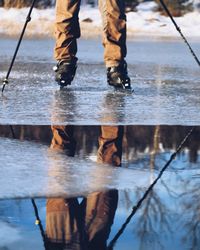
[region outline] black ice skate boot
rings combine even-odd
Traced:
[[[115,88],[122,89],[127,89],[131,90],[131,86],[130,79],[128,75],[127,69],[127,65],[125,61],[117,66],[109,67],[107,69],[107,80],[108,84],[115,87]]]
[[[71,84],[75,75],[77,66],[76,61],[71,62],[63,60],[61,62],[60,60],[57,64],[53,69],[54,70],[56,74],[55,75],[55,81],[62,87],[66,86]]]

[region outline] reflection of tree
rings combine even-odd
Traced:
[[[132,206],[132,211],[127,217],[125,221],[115,235],[111,241],[110,241],[108,249],[112,249],[119,238],[123,234],[125,229],[130,222],[132,218],[136,215],[136,222],[134,221],[132,225],[133,227],[133,234],[138,235],[140,248],[139,249],[163,249],[166,243],[163,243],[163,240],[167,238],[173,238],[172,232],[173,224],[172,218],[170,215],[170,210],[169,203],[163,197],[163,192],[160,194],[159,190],[163,188],[159,185],[159,189],[156,190],[152,189],[155,184],[151,183],[153,184],[146,190],[143,188],[137,187],[134,191],[134,195],[136,199],[134,208]],[[129,191],[128,200],[131,200],[129,195],[131,195]],[[154,181],[154,183],[157,183],[158,177],[157,180]],[[124,205],[127,202],[123,202]]]
[[[148,245],[148,249],[163,249],[164,247],[162,235],[165,234],[165,238],[168,235],[172,236],[171,221],[170,213],[168,205],[163,198],[163,196],[160,196],[153,188],[156,183],[161,176],[160,175],[154,180],[151,174],[150,179],[150,184],[151,184],[147,190],[142,190],[141,188],[137,188],[134,192],[136,197],[138,201],[132,209],[131,214],[127,218],[125,222],[120,229],[109,245],[111,250],[114,245],[116,241],[124,231],[125,228],[137,211],[139,214],[138,222],[134,226],[134,234],[137,233],[139,237],[140,243],[140,249],[146,249]],[[160,135],[160,126],[156,126],[154,132],[153,141],[152,143],[153,147],[151,150],[151,156],[149,160],[149,166],[151,171],[153,172],[156,164],[155,162],[156,154],[159,153]],[[159,186],[159,190],[165,188],[168,194],[173,198],[177,195],[168,186],[163,180],[160,180]],[[129,196],[127,197],[124,193],[125,200],[127,200],[126,204],[128,204],[130,200]],[[141,192],[143,194],[141,197]],[[163,185],[163,187],[160,186]]]
[[[141,218],[138,223],[137,228],[143,228],[139,231],[141,243],[140,248],[145,249],[146,244],[151,245],[152,249],[163,248],[160,241],[156,239],[160,239],[160,238],[157,232],[157,228],[156,224],[160,226],[163,233],[164,231],[166,236],[167,232],[172,233],[170,229],[171,225],[169,216],[170,212],[166,206],[163,199],[153,190],[151,190],[151,193],[149,193],[141,210]],[[187,209],[189,215],[191,207],[193,212],[193,213],[191,222],[186,223],[185,227],[189,227],[185,239],[187,238],[192,241],[192,249],[200,249],[200,242],[199,238],[200,228],[200,203],[198,202],[194,205],[194,201],[199,199],[200,192],[196,185],[192,184],[194,185],[192,191],[188,193],[190,196],[184,199],[185,207],[183,210],[185,213]],[[155,155],[159,150],[159,126],[156,126],[155,130],[153,143],[154,147],[152,152],[154,157],[150,160],[150,167],[152,171],[155,166]],[[161,179],[159,188],[165,188],[171,200],[178,197],[178,192],[174,191],[170,186]],[[184,190],[184,187],[191,186],[191,178],[186,182],[178,172],[176,172],[177,180],[179,177],[179,185],[181,190]],[[199,182],[198,185],[199,188]],[[191,196],[192,192],[192,198]]]
[[[153,181],[153,174],[155,167],[155,162],[156,156],[159,152],[160,135],[160,126],[158,125],[156,126],[155,127],[153,139],[153,149],[150,155],[150,163],[151,179],[152,177],[151,184]]]
[[[191,178],[186,181],[183,180],[183,184],[186,188],[187,186],[187,191],[181,195],[182,201],[182,210],[184,211],[184,215],[187,219],[188,220],[185,222],[179,221],[185,225],[183,226],[186,230],[185,235],[183,238],[183,242],[188,242],[191,247],[189,248],[195,250],[196,250],[200,249],[200,198],[199,200],[200,194],[200,179],[198,178]]]
[[[143,154],[146,150],[148,154],[155,148],[153,137],[154,139],[156,127],[154,126],[125,126],[124,131],[124,139],[123,144],[124,148],[123,152],[127,163],[130,160],[137,159],[139,154]],[[99,126],[76,126],[76,140],[79,141],[79,145],[77,145],[77,153],[84,152],[88,154],[93,153],[98,148],[97,140],[99,132]],[[52,135],[51,131],[50,126],[13,126],[15,132],[16,138],[40,141],[41,142],[46,144],[50,144],[50,139]],[[159,126],[159,130],[160,142],[164,150],[171,150],[175,149],[188,130],[188,127],[178,126]],[[185,145],[183,149],[188,148],[191,162],[197,162],[198,158],[198,151],[200,148],[200,127],[196,127],[190,139]],[[9,126],[0,126],[0,136],[12,137],[12,135]]]
[[[150,169],[153,169],[155,165],[155,159],[156,155],[159,151],[160,135],[160,126],[158,125],[154,127],[156,128],[155,129],[153,139],[153,149],[151,153],[150,160]]]
[[[143,250],[148,246],[148,249],[163,249],[162,240],[160,236],[160,228],[167,236],[167,232],[171,232],[170,228],[169,217],[168,209],[162,198],[161,198],[155,190],[151,190],[146,199],[140,211],[140,217],[136,226],[140,241],[140,249]],[[150,157],[149,167],[150,167],[151,174],[150,179],[151,177],[150,183],[153,183],[154,179],[153,174],[155,167],[155,162],[156,156],[159,152],[160,134],[160,125],[156,125],[154,130],[152,147]],[[159,230],[157,225],[159,225]]]
[[[191,221],[194,223],[189,222],[185,225],[188,229],[187,233],[185,234],[188,235],[184,237],[184,240],[190,240],[191,244],[191,249],[195,250],[199,250],[200,248],[200,220],[199,215],[198,213],[198,218],[197,220],[196,215],[192,216]],[[198,210],[200,209],[199,205],[198,207]],[[192,208],[196,210],[197,208]]]
[[[140,241],[140,249],[146,249],[147,245],[149,249],[161,249],[165,247],[162,244],[162,237],[160,237],[160,232],[161,232],[167,236],[170,232],[171,234],[170,225],[169,212],[167,207],[164,203],[162,198],[154,191],[151,191],[148,196],[140,211],[140,215],[136,226]]]

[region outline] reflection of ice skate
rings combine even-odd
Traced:
[[[55,91],[55,92],[51,107],[51,124],[56,125],[62,124],[63,125],[69,124],[70,122],[75,120],[76,115],[75,111],[76,103],[76,98],[73,92],[69,89],[63,89],[61,90]]]
[[[109,125],[122,123],[124,122],[125,112],[125,97],[127,96],[122,93],[117,91],[114,92],[109,92],[105,95],[104,100],[104,101],[102,104],[103,110],[102,108],[100,115],[99,113],[100,119],[99,117],[101,124],[104,124]]]

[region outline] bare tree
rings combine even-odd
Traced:
[[[166,0],[164,1],[169,10],[173,16],[177,17],[181,16],[186,13],[193,10],[193,3],[191,1],[187,0]],[[161,2],[159,0],[155,0],[158,4],[158,9],[163,15],[167,15],[159,3]]]

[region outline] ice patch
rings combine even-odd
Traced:
[[[0,149],[1,155],[0,160],[1,170],[0,181],[1,185],[0,194],[0,199],[20,197],[46,197],[59,196],[74,197],[80,195],[86,195],[93,192],[116,188],[122,190],[130,187],[134,188],[138,187],[148,187],[151,173],[149,171],[137,170],[134,171],[129,169],[112,167],[105,164],[98,164],[86,159],[82,159],[78,157],[67,157],[64,152],[60,152],[55,150],[50,150],[47,146],[37,143],[0,138]]]

